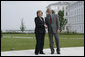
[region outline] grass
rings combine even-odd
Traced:
[[[36,40],[35,39],[35,35],[33,34],[3,34],[3,36],[12,36],[25,37],[34,37],[32,38],[1,38],[1,51],[9,51],[13,48],[16,50],[20,50],[33,49],[35,48]],[[63,47],[75,47],[84,46],[84,35],[83,34],[81,35],[62,35],[64,34],[60,35],[60,46]],[[49,39],[47,34],[46,33],[45,39],[44,48],[49,48]],[[54,47],[56,47],[55,44],[55,42],[54,43]],[[55,39],[53,40],[55,41]],[[72,38],[73,38],[73,39],[72,40]]]
[[[32,34],[3,34],[3,36],[11,36],[22,37],[34,37],[36,35]]]

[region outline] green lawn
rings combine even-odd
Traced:
[[[14,36],[14,37],[17,36],[17,37],[33,37],[33,38],[1,38],[1,49],[2,51],[10,51],[11,50],[11,48],[15,48],[15,50],[26,50],[26,49],[34,49],[35,48],[35,44],[36,44],[35,35],[34,34],[4,34],[3,36]],[[80,35],[73,35],[73,34],[72,35],[64,35],[62,34],[60,35],[60,45],[61,47],[79,47],[79,46],[84,46],[84,35],[83,34],[80,34]],[[46,34],[46,36],[45,36],[45,44],[44,44],[44,48],[49,48],[49,39],[48,39],[48,35]],[[54,45],[54,47],[57,47]],[[54,40],[55,41],[55,40]],[[55,44],[55,43],[54,43]]]

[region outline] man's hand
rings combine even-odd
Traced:
[[[58,28],[57,32],[60,33],[60,30]]]
[[[45,26],[46,29],[47,27],[47,25],[43,25]]]

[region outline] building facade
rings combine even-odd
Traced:
[[[84,33],[84,1],[79,1],[72,3],[65,7],[67,8],[64,8],[64,18],[67,19],[67,23],[68,22],[65,28],[65,31],[67,31],[67,30],[71,32],[82,33]]]
[[[59,10],[65,10],[63,9],[67,7],[66,6],[70,3],[68,2],[60,1],[62,2],[58,2],[54,3],[48,5],[47,8],[50,8],[54,10],[56,14],[57,14]]]

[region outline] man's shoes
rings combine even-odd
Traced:
[[[56,50],[57,54],[60,54],[60,50],[58,49]]]
[[[57,51],[57,54],[60,54],[60,51]]]

